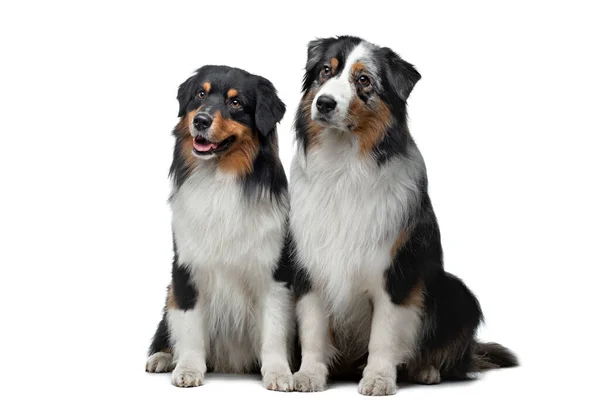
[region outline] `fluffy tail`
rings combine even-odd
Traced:
[[[476,342],[474,350],[474,365],[476,372],[483,371],[491,369],[513,367],[518,365],[518,360],[515,354],[505,347],[496,343],[484,343]]]

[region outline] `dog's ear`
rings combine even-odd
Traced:
[[[285,105],[278,96],[275,88],[271,82],[265,78],[259,77],[257,84],[257,96],[255,114],[255,123],[258,130],[261,134],[266,135],[274,129],[276,125],[284,116],[286,109]]]
[[[327,39],[319,38],[313,40],[308,43],[307,50],[307,62],[305,68],[307,72],[311,70],[317,66],[323,55],[327,43]]]
[[[382,49],[387,66],[388,67],[384,67],[386,78],[393,90],[401,100],[406,101],[416,83],[420,80],[421,76],[419,72],[415,69],[413,65],[404,60],[392,50],[386,47]]]
[[[195,95],[193,91],[193,83],[195,75],[188,79],[179,86],[177,95],[177,99],[179,103],[179,110],[178,117],[184,116],[187,110],[188,105]]]
[[[315,70],[318,66],[329,43],[332,39],[331,38],[327,39],[319,38],[309,42],[307,48],[307,60],[305,68],[305,73],[303,81],[303,91],[307,91],[310,87],[314,79],[316,79],[316,75],[317,71]]]

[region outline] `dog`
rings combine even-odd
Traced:
[[[475,371],[517,365],[517,359],[509,350],[495,343],[479,343],[474,336],[483,317],[478,300],[459,278],[444,271],[439,228],[429,195],[425,164],[407,126],[407,98],[420,77],[417,70],[392,50],[352,36],[316,39],[309,43],[302,98],[296,114],[295,127],[297,150],[292,162],[290,178],[290,253],[294,255],[294,289],[302,358],[300,369],[294,375],[295,391],[323,391],[329,376],[361,376],[358,389],[362,395],[389,395],[395,393],[399,371],[415,382],[432,385],[443,380],[470,379]]]
[[[291,285],[292,277],[284,250],[289,206],[287,179],[278,155],[276,124],[282,119],[286,108],[270,81],[237,68],[209,65],[199,69],[179,87],[177,98],[179,103],[179,122],[173,132],[175,143],[171,168],[172,192],[169,199],[171,209],[174,254],[171,282],[169,286],[163,315],[150,346],[146,368],[148,372],[172,372],[172,383],[180,388],[202,385],[206,370],[225,373],[248,373],[261,371],[264,385],[270,390],[287,391],[294,389],[289,363],[294,325]]]

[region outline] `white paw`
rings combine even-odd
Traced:
[[[263,380],[263,384],[267,390],[282,391],[287,392],[292,391],[294,387],[294,383],[292,375],[289,366],[285,365],[286,366],[264,366],[262,369]]]
[[[416,373],[416,374],[413,378],[417,383],[426,384],[436,384],[440,383],[441,379],[439,370],[433,366],[429,366],[424,368]]]
[[[322,367],[313,369],[314,368],[301,370],[297,372],[293,375],[294,385],[295,391],[304,392],[317,392],[325,390],[325,387],[327,379],[327,368],[324,364]]]
[[[202,368],[194,367],[178,364],[174,370],[172,374],[171,380],[173,385],[180,387],[192,387],[199,386],[203,384],[204,376],[206,371],[206,367]]]
[[[373,373],[365,373],[359,384],[358,390],[360,394],[370,396],[378,396],[391,395],[396,392],[396,381],[395,377],[375,372]]]
[[[146,364],[146,372],[157,373],[172,371],[173,367],[172,360],[172,356],[170,353],[162,352],[157,352],[148,357]]]

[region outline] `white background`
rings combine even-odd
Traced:
[[[463,278],[479,297],[488,321],[479,336],[507,345],[520,355],[521,368],[489,372],[473,383],[400,388],[398,399],[509,398],[545,393],[565,395],[586,391],[578,399],[596,396],[598,321],[599,162],[598,157],[600,73],[598,11],[590,2],[441,2],[315,1],[263,3],[210,0],[187,3],[117,2],[3,2],[0,8],[0,270],[1,322],[0,397],[7,399],[37,396],[71,398],[227,398],[231,397],[358,398],[355,384],[332,385],[327,392],[312,395],[271,393],[263,389],[257,377],[207,376],[204,387],[189,389],[172,388],[167,374],[153,375],[144,373],[146,350],[160,315],[170,274],[171,241],[167,175],[172,151],[171,128],[177,123],[176,87],[201,65],[211,63],[235,65],[272,80],[289,109],[280,126],[281,157],[287,170],[291,159],[293,113],[298,102],[307,42],[316,37],[350,33],[392,48],[417,67],[423,77],[409,98],[410,127],[428,165],[431,194],[441,227],[447,269]]]

